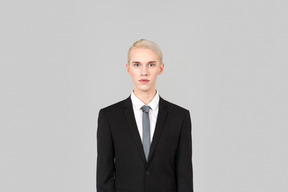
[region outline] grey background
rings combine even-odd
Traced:
[[[132,89],[132,83],[125,70],[127,50],[132,43],[141,38],[152,39],[162,47],[164,53],[165,71],[159,78],[158,89],[161,96],[190,110],[193,123],[193,156],[195,192],[287,192],[288,184],[287,125],[287,81],[288,22],[287,1],[278,0],[270,1],[242,0],[237,1],[219,0],[196,1],[148,0],[97,1],[87,0],[13,1],[1,0],[0,7],[0,64],[1,105],[0,138],[0,191],[7,192],[25,191],[34,192],[81,192],[95,192],[96,132],[97,118],[99,109],[128,97]]]

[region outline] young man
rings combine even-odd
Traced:
[[[192,160],[191,123],[189,111],[165,100],[160,97],[156,88],[156,82],[157,76],[163,72],[164,68],[162,61],[162,53],[159,47],[152,41],[141,39],[133,44],[129,51],[128,58],[128,62],[126,66],[128,74],[132,77],[134,88],[130,96],[124,100],[100,110],[98,120],[97,143],[98,147],[97,166],[97,192],[193,192]]]

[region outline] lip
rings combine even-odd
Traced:
[[[139,82],[143,84],[145,84],[149,82],[149,80],[147,79],[140,79]]]

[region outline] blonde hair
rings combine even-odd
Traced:
[[[162,52],[160,48],[157,44],[152,41],[144,39],[140,39],[140,40],[135,42],[129,49],[128,54],[128,64],[130,61],[131,57],[130,53],[133,48],[144,48],[149,49],[155,52],[158,56],[160,61],[160,65],[162,64],[163,56],[162,57]]]

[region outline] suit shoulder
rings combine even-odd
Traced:
[[[185,113],[189,112],[189,110],[183,107],[168,101],[163,99],[163,102],[165,102],[167,107],[171,110],[175,112],[178,112]]]
[[[123,100],[118,102],[110,105],[101,109],[100,111],[107,112],[109,112],[121,109],[122,108],[124,104],[127,99],[125,99]]]

